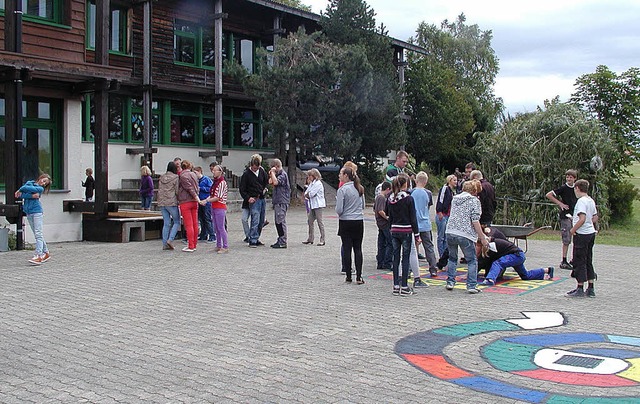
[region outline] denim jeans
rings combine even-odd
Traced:
[[[393,250],[393,245],[390,230],[388,227],[383,229],[378,228],[377,249],[377,253],[376,257],[378,270],[381,268],[388,269],[392,267]]]
[[[444,253],[447,248],[446,233],[446,227],[448,222],[449,216],[444,216],[440,219],[437,214],[435,219],[437,231],[437,246],[438,252],[440,257],[442,257]]]
[[[141,208],[144,209],[148,209],[150,208],[153,197],[154,196],[141,196]]]
[[[523,252],[505,255],[495,260],[492,264],[488,274],[485,277],[485,279],[491,279],[495,284],[496,279],[500,277],[505,272],[508,267],[513,267],[522,280],[543,280],[545,272],[544,268],[540,268],[531,270],[530,271],[525,268],[524,263],[526,258]]]
[[[215,232],[212,221],[211,212],[211,203],[209,202],[204,205],[198,205],[198,219],[200,227],[200,231],[199,240],[211,240],[215,239]]]
[[[264,224],[265,218],[265,199],[257,199],[254,203],[250,205],[251,215],[251,222],[249,236],[249,242],[253,244],[257,243],[261,234],[261,231]]]
[[[245,238],[249,240],[250,230],[250,224],[251,210],[252,209],[248,208],[246,209],[242,209],[242,216],[241,220],[244,232]]]
[[[34,213],[27,215],[27,219],[32,230],[34,235],[35,241],[35,255],[41,256],[49,251],[45,242],[43,232],[43,213]]]
[[[162,206],[161,211],[163,218],[162,240],[164,245],[169,241],[173,241],[176,235],[180,228],[180,223],[181,225],[179,206]]]
[[[411,250],[411,245],[413,242],[413,237],[412,233],[392,233],[393,253],[393,282],[394,286],[407,287],[408,276],[410,270],[410,266],[409,262]],[[399,271],[400,263],[402,263],[402,272],[400,275]],[[402,252],[402,258],[400,257]]]
[[[449,254],[447,276],[447,283],[454,283],[455,285],[456,279],[458,256],[458,246],[462,251],[464,256],[467,261],[468,269],[467,280],[466,284],[468,289],[476,289],[477,281],[478,264],[475,249],[475,242],[467,238],[460,236],[449,234],[447,234],[447,242]]]

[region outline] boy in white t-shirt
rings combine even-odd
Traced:
[[[570,232],[573,237],[573,273],[577,282],[577,288],[567,293],[566,297],[595,297],[594,282],[596,275],[593,266],[593,249],[595,238],[597,232],[594,225],[598,219],[597,211],[595,203],[592,198],[588,195],[589,182],[585,180],[579,180],[575,182],[574,189],[575,194],[578,199],[573,214],[573,225]],[[588,281],[588,289],[584,291],[584,283]]]

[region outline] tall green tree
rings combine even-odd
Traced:
[[[261,58],[259,73],[248,76],[238,64],[227,66],[227,70],[242,78],[246,92],[257,99],[256,105],[261,110],[273,144],[280,144],[282,138],[289,146],[289,150],[317,150],[317,146],[321,144],[321,151],[328,155],[356,155],[362,141],[354,132],[349,118],[358,116],[370,108],[368,104],[374,87],[372,71],[362,47],[349,45],[338,45],[325,40],[319,32],[308,35],[302,29],[280,40],[276,49],[266,57]],[[290,169],[296,167],[291,155],[288,162]],[[285,157],[283,149],[278,157]]]
[[[620,161],[618,165],[624,167],[629,165],[633,159],[637,159],[637,151],[640,144],[640,69],[634,67],[619,75],[612,71],[607,66],[599,65],[594,73],[582,75],[577,79],[575,85],[576,89],[570,100],[598,120],[617,143]]]
[[[406,133],[403,120],[403,104],[402,93],[393,62],[393,48],[384,26],[376,26],[375,11],[363,0],[331,0],[322,15],[320,23],[323,31],[331,42],[343,45],[357,45],[364,49],[368,63],[372,68],[373,87],[370,92],[361,94],[361,103],[367,107],[356,115],[344,115],[345,124],[360,142],[360,147],[353,155],[343,156],[371,162],[404,144],[406,140]]]
[[[462,95],[466,103],[471,109],[473,117],[473,126],[466,134],[464,143],[453,143],[458,149],[458,156],[463,156],[458,164],[473,157],[474,132],[491,132],[495,127],[497,119],[503,108],[502,100],[495,96],[493,88],[499,68],[499,61],[491,45],[492,34],[490,30],[481,30],[478,25],[467,25],[465,15],[461,14],[454,22],[443,21],[439,27],[423,22],[417,28],[415,36],[410,41],[428,50],[429,56],[414,55],[410,63],[414,63],[421,58],[426,59],[426,63],[434,65],[433,69],[443,71],[438,65],[446,66],[456,74],[453,82],[444,77],[437,81],[441,86],[448,82],[453,88],[449,92],[455,91]],[[414,80],[406,85],[410,86],[419,86],[433,85],[414,76]],[[411,119],[419,121],[433,119],[429,116],[413,115]],[[444,155],[436,157],[446,165],[449,157]],[[452,140],[457,141],[456,130],[451,128]],[[441,111],[446,114],[446,107]],[[429,79],[428,75],[422,79]],[[433,153],[440,153],[437,149]]]

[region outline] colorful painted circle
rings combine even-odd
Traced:
[[[554,334],[532,334],[501,338],[481,348],[482,356],[496,369],[512,374],[540,380],[570,385],[600,387],[628,387],[640,385],[640,351],[632,348],[640,347],[640,338],[618,335],[587,333],[558,333]],[[476,322],[444,327],[412,335],[401,340],[396,345],[396,353],[408,362],[430,375],[443,380],[478,391],[531,403],[604,403],[611,402],[640,403],[640,397],[618,396],[603,397],[575,396],[556,394],[517,385],[475,374],[454,365],[444,353],[446,347],[468,337],[488,332],[501,331],[536,330],[565,325],[567,319],[559,312],[523,312],[525,318]],[[581,343],[594,346],[580,347]],[[567,345],[572,345],[567,349],[561,349]]]

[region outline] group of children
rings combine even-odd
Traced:
[[[437,276],[437,271],[445,265],[437,263],[432,238],[429,210],[432,203],[431,193],[425,188],[428,181],[427,173],[419,172],[413,179],[394,166],[394,175],[378,186],[373,208],[378,229],[376,262],[378,269],[393,270],[393,294],[410,295],[416,292],[408,286],[409,270],[413,273],[413,287],[427,286],[420,277],[417,246],[423,245],[431,277]],[[596,232],[595,225],[598,219],[595,203],[588,194],[589,182],[585,180],[576,180],[577,173],[574,169],[566,172],[566,184],[548,193],[547,197],[560,207],[561,228],[563,236],[563,253],[560,268],[572,269],[572,276],[576,278],[577,287],[566,294],[567,297],[595,297],[594,282],[597,277],[593,267],[593,248]],[[508,241],[501,232],[486,225],[481,226],[486,233],[475,238],[474,269],[485,269],[485,277],[481,285],[492,286],[501,278],[508,267],[513,267],[522,280],[534,280],[553,279],[554,267],[550,267],[527,270],[524,265],[526,254],[516,245]],[[457,190],[458,181],[456,176],[450,175],[440,192],[439,205],[448,200],[449,207],[436,213],[438,228],[438,244],[441,257],[448,253],[445,242],[441,244],[440,231],[445,234],[451,201]],[[572,264],[567,261],[568,246],[572,237],[574,243]],[[475,278],[470,289],[468,281],[468,291],[477,293]],[[451,290],[455,281],[448,279],[447,289]],[[585,291],[584,283],[588,284]],[[457,265],[457,253],[455,259]]]

